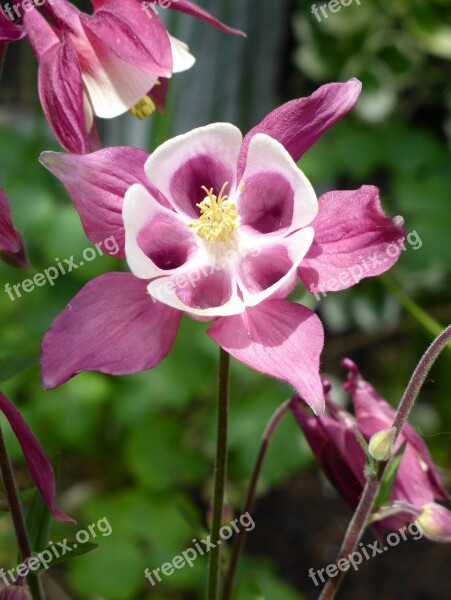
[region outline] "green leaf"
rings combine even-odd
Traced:
[[[378,507],[387,503],[389,499],[403,455],[408,441],[406,439],[392,458],[386,468],[384,473],[379,492],[374,502],[373,510]]]
[[[71,548],[71,551],[65,553],[58,557],[54,556],[53,560],[49,564],[48,562],[47,568],[53,567],[56,564],[64,562],[73,560],[73,559],[87,554],[91,552],[97,548],[98,544],[88,542],[81,544],[78,543],[74,540],[66,541],[67,545]],[[39,572],[45,570],[46,567],[42,566],[36,571]],[[46,546],[45,550],[49,550],[51,552],[50,548]]]
[[[30,544],[33,551],[38,551],[46,546],[48,542],[48,537],[51,518],[51,514],[40,493],[37,489],[33,495],[31,503],[26,516],[26,526],[30,540]]]
[[[265,600],[265,597],[259,585],[254,577],[250,576],[244,580],[239,587],[236,595],[234,600]]]
[[[38,364],[39,362],[40,351],[39,346],[35,346],[25,351],[12,355],[0,358],[0,383],[12,377],[20,372],[28,369]]]
[[[179,499],[174,502],[175,507],[183,519],[189,526],[198,537],[205,536],[208,532],[204,526],[202,525],[201,520],[197,512],[195,507],[187,501],[183,499]]]

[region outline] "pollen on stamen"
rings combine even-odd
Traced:
[[[204,185],[202,188],[207,195],[197,206],[200,208],[201,214],[200,218],[189,224],[189,227],[196,230],[197,235],[207,241],[217,241],[226,242],[232,239],[235,231],[239,225],[239,218],[234,204],[228,200],[228,196],[224,194],[228,181],[222,187],[218,196],[214,195],[214,188],[207,189]]]
[[[140,120],[142,120],[151,115],[156,109],[155,103],[152,100],[147,94],[142,99],[131,108],[130,107],[129,111],[132,115]]]

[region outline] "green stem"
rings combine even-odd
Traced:
[[[26,561],[32,555],[32,551],[28,536],[12,467],[1,428],[0,426],[0,469],[3,485],[11,516],[22,561]],[[27,579],[32,594],[33,600],[44,600],[44,595],[38,574],[30,572]]]
[[[290,410],[291,400],[287,400],[277,409],[271,418],[262,436],[262,440],[255,464],[252,473],[242,514],[246,514],[251,512],[255,501],[255,494],[258,480],[267,450],[273,434],[278,424],[284,415]],[[234,578],[239,559],[243,548],[246,537],[246,530],[240,529],[236,538],[228,571],[226,576],[222,600],[229,600],[232,594]]]
[[[219,364],[218,391],[217,426],[217,439],[215,473],[211,535],[211,540],[215,547],[211,549],[209,556],[209,561],[207,591],[207,600],[217,600],[219,591],[220,546],[217,543],[219,539],[219,534],[222,523],[225,486],[227,470],[227,439],[228,421],[229,377],[230,355],[220,347]]]
[[[434,340],[420,360],[414,372],[404,393],[398,408],[392,425],[395,429],[394,445],[406,422],[423,384],[432,366],[451,338],[451,324]],[[374,501],[378,494],[386,467],[389,461],[380,462],[376,473],[368,477],[357,508],[345,534],[344,540],[335,564],[341,559],[346,559],[355,549],[365,531]],[[340,570],[335,577],[329,578],[318,600],[332,600],[336,594],[344,576],[344,572]]]
[[[404,308],[420,325],[434,337],[437,337],[443,329],[442,325],[439,323],[427,313],[406,294],[391,278],[386,275],[382,275],[379,279],[385,286],[398,300]]]

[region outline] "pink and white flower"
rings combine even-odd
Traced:
[[[324,403],[319,371],[319,359],[323,344],[323,328],[317,316],[306,307],[284,300],[299,278],[322,274],[323,262],[318,256],[330,256],[330,244],[346,265],[364,251],[375,251],[404,234],[401,222],[383,216],[376,189],[368,186],[352,192],[339,192],[317,199],[314,190],[295,163],[320,135],[354,105],[360,92],[360,82],[351,79],[348,83],[325,85],[310,97],[292,101],[275,110],[243,138],[235,126],[222,123],[202,127],[165,143],[150,156],[134,148],[114,148],[79,157],[45,152],[41,162],[64,183],[75,203],[87,236],[96,243],[113,234],[132,272],[106,274],[89,283],[56,320],[43,340],[42,371],[44,387],[54,387],[80,371],[93,369],[108,373],[123,374],[156,366],[172,347],[182,312],[197,319],[215,319],[206,333],[234,357],[254,369],[289,382],[317,412],[323,410]],[[338,227],[338,236],[330,235],[335,221],[342,223],[346,214],[353,227]],[[71,354],[61,351],[66,345],[71,345]],[[77,349],[73,350],[72,336],[77,337]]]
[[[167,80],[173,74],[190,68],[195,62],[186,45],[170,35],[158,16],[148,17],[143,11],[143,3],[135,0],[92,0],[94,12],[91,16],[80,11],[67,0],[52,0],[39,3],[39,11],[32,2],[25,7],[9,8],[12,17],[22,16],[17,25],[0,9],[0,61],[7,42],[20,39],[26,35],[39,62],[38,89],[42,107],[52,131],[63,148],[78,155],[101,148],[94,118],[113,118],[128,111],[140,118],[162,109],[167,89]],[[201,19],[223,31],[243,35],[239,32],[224,25],[207,12],[184,0],[179,0],[178,4],[170,7]]]

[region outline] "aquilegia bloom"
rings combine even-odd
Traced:
[[[365,457],[355,435],[354,426],[358,428],[368,442],[375,433],[392,427],[395,412],[392,407],[380,397],[371,385],[363,379],[354,363],[346,358],[342,365],[349,370],[348,379],[343,388],[351,393],[355,413],[355,417],[335,404],[328,396],[330,387],[326,382],[325,391],[328,414],[316,416],[311,415],[301,408],[295,398],[292,404],[295,416],[323,470],[344,499],[352,508],[356,508],[365,483]],[[444,488],[437,470],[422,439],[411,425],[406,423],[395,445],[394,452],[406,441],[406,445],[391,493],[388,506],[376,509],[382,518],[386,514],[392,515],[378,521],[378,526],[396,531],[405,524],[415,520],[419,523],[426,537],[434,541],[451,542],[451,512],[437,502],[451,499]]]
[[[41,4],[40,10],[45,14],[48,20],[32,5],[25,10],[8,6],[12,18],[20,14],[32,48],[39,62],[38,85],[40,100],[48,122],[60,144],[69,152],[81,154],[100,148],[94,117],[113,118],[131,109],[134,114],[140,117],[150,113],[156,105],[147,94],[173,74],[190,68],[194,62],[185,45],[169,35],[158,16],[149,19],[143,12],[141,3],[134,0],[93,0],[94,14],[88,15],[80,11],[67,0],[49,0]],[[221,28],[220,23],[201,10],[199,14],[194,14]],[[0,41],[3,27],[0,21]],[[222,26],[225,31],[234,31]]]
[[[53,324],[42,343],[42,374],[44,387],[55,387],[82,370],[96,370],[117,375],[155,367],[172,348],[182,312],[199,319],[215,319],[206,333],[224,349],[249,367],[293,384],[315,411],[322,411],[324,402],[319,372],[319,358],[323,343],[323,328],[317,316],[304,306],[284,300],[299,278],[307,283],[358,262],[363,256],[382,251],[388,243],[405,238],[401,220],[385,218],[380,206],[377,189],[367,186],[355,191],[333,192],[317,199],[312,187],[295,163],[323,132],[355,105],[360,91],[360,82],[351,79],[348,83],[325,85],[310,97],[292,101],[275,110],[242,139],[240,131],[230,124],[216,124],[198,129],[162,144],[151,156],[134,148],[111,148],[80,157],[45,152],[41,162],[64,183],[74,201],[88,237],[96,242],[114,236],[133,273],[110,273],[91,281],[73,300]],[[389,257],[381,270],[389,268],[396,260]],[[379,265],[369,275],[381,273]]]
[[[20,268],[28,269],[29,265],[23,240],[18,232],[14,228],[11,218],[9,203],[4,191],[0,188],[0,258],[11,265]]]

